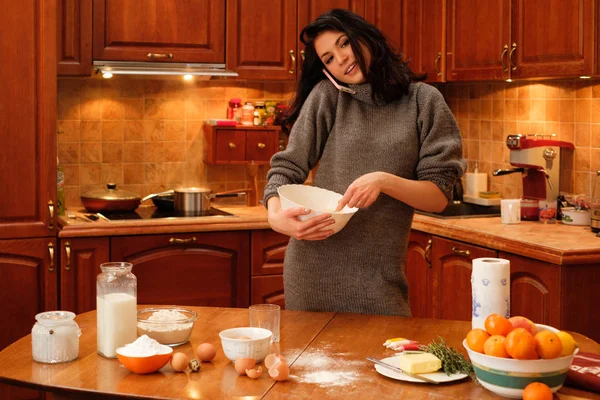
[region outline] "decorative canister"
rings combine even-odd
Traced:
[[[78,357],[79,347],[79,338],[81,335],[81,330],[74,320],[75,316],[74,312],[62,311],[50,311],[37,314],[35,317],[36,321],[32,329],[32,355],[34,360],[43,363],[59,363],[72,361]]]
[[[137,340],[137,280],[132,271],[133,264],[125,262],[111,262],[99,265],[102,271],[98,276],[96,281],[97,301],[97,349],[98,353],[108,358],[116,358],[116,349]]]

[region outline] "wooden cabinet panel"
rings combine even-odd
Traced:
[[[247,231],[184,234],[116,237],[111,239],[111,261],[125,261],[133,263],[133,272],[138,280],[138,304],[173,304],[202,306],[247,307],[249,303],[250,252],[249,245],[250,237]]]
[[[3,328],[0,332],[0,349],[4,348],[13,342],[30,333],[37,313],[57,309],[57,286],[58,280],[56,239],[42,239],[33,239],[5,240],[0,241],[0,292],[0,303],[6,305],[0,317],[0,324]]]
[[[551,76],[571,76],[590,75],[594,73],[594,58],[595,44],[594,19],[596,4],[594,0],[567,1],[561,0],[512,0],[511,48],[516,47],[513,53],[511,61],[514,65],[511,72],[512,77],[521,78]]]
[[[216,162],[219,163],[244,162],[245,158],[245,151],[246,131],[240,130],[218,130],[216,137]]]
[[[432,280],[433,274],[431,260],[432,235],[421,232],[412,230],[410,234],[405,265],[405,272],[408,282],[409,299],[410,303],[411,311],[413,317],[431,317],[431,312]]]
[[[407,21],[405,18],[407,7],[416,8],[417,1],[405,1],[401,2],[397,0],[366,0],[365,11],[365,19],[379,28],[386,37],[390,45],[395,49],[400,50],[411,57],[414,52],[409,52],[406,47],[419,39],[413,34],[415,33],[413,21]]]
[[[251,257],[251,272],[253,276],[260,275],[283,274],[283,264],[285,252],[289,241],[289,237],[269,229],[267,230],[252,230],[251,235],[252,250]]]
[[[253,276],[251,283],[251,304],[277,304],[283,309],[285,309],[285,300],[284,291],[283,276],[281,275],[257,276]]]
[[[278,151],[278,131],[247,131],[245,143],[246,143],[245,156],[245,161],[264,162],[268,163],[272,155]]]
[[[433,237],[431,258],[434,272],[432,302],[434,309],[432,314],[434,318],[460,320],[472,320],[472,297],[471,288],[472,260],[476,258],[489,257],[497,257],[496,251],[438,237]]]
[[[4,195],[0,197],[0,239],[55,236],[56,172],[56,127],[57,115],[56,98],[57,94],[56,75],[56,1],[42,1],[13,1],[3,3],[0,21],[4,34],[0,35],[0,58],[2,62],[2,78],[0,82],[0,108],[2,116],[0,123],[0,141],[2,145],[0,160],[0,178]],[[52,213],[48,204],[52,204]]]
[[[447,81],[474,80],[497,80],[509,77],[507,64],[510,38],[510,10],[511,0],[482,1],[478,0],[448,0],[447,21]],[[506,45],[506,52],[501,59],[504,47]],[[504,71],[503,62],[507,70]]]
[[[294,59],[297,55],[297,44],[296,14],[297,0],[282,0],[274,2],[270,0],[227,0],[227,68],[238,73],[240,79],[287,80],[296,78],[296,63]]]
[[[298,33],[309,23],[313,21],[322,14],[331,9],[338,8],[347,9],[361,16],[365,17],[365,0],[298,0]]]
[[[92,0],[58,0],[57,7],[57,45],[58,75],[77,75],[90,76],[92,69]]]
[[[206,0],[202,1],[186,0],[169,1],[159,0],[94,0],[93,49],[94,59],[101,60],[218,63],[225,63],[225,2],[221,0]],[[152,57],[151,54],[170,54],[170,57]]]
[[[70,311],[78,314],[96,309],[96,277],[101,273],[100,264],[110,262],[109,243],[109,238],[73,238],[60,241],[60,309]]]

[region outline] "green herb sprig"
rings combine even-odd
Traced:
[[[448,375],[459,373],[468,375],[475,380],[474,372],[472,364],[460,353],[455,349],[447,344],[442,338],[438,336],[438,341],[434,340],[427,345],[423,345],[419,346],[420,350],[433,354],[441,360],[443,371]]]

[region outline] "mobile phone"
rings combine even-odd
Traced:
[[[335,80],[328,72],[326,69],[322,69],[324,73],[327,77],[333,84],[338,90],[348,93],[352,94],[356,94],[357,93],[353,90],[347,87],[339,85]]]

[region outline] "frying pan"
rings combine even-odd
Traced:
[[[80,197],[83,206],[89,211],[94,213],[99,212],[108,212],[117,211],[122,212],[135,210],[139,205],[142,199],[136,193],[125,190],[117,189],[117,185],[114,183],[108,183],[106,189],[95,190],[85,194]]]

